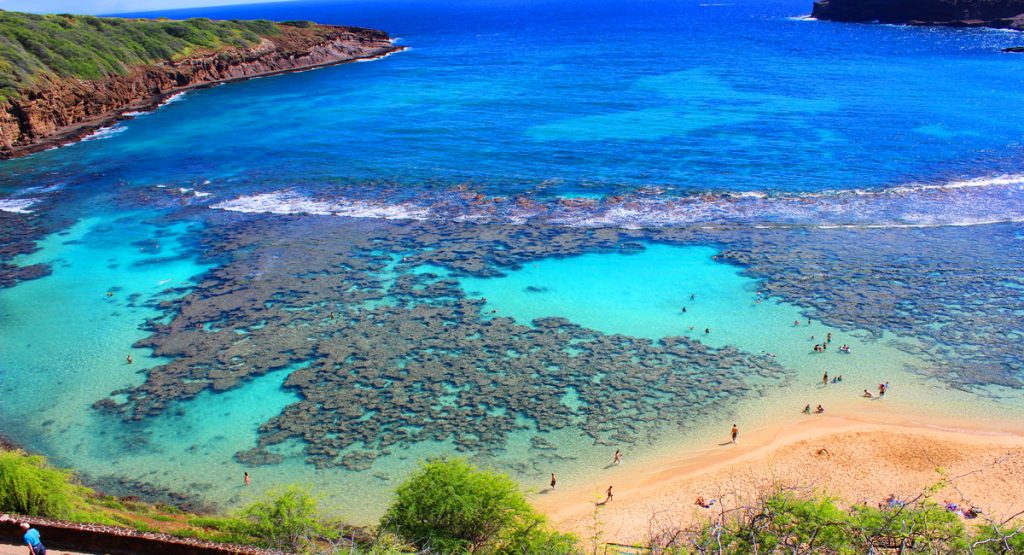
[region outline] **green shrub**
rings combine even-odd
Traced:
[[[534,553],[544,545],[545,553],[570,553],[576,551],[571,537],[545,530],[543,517],[536,513],[527,502],[515,483],[507,475],[480,470],[462,459],[428,461],[396,489],[394,500],[382,520],[381,527],[420,547],[442,553]]]
[[[866,553],[885,553],[898,551],[906,555],[920,553],[952,555],[973,553],[977,555],[1020,553],[1024,551],[985,551],[977,548],[972,552],[968,546],[970,537],[960,517],[926,498],[898,507],[879,509],[859,505],[848,510],[840,509],[831,498],[819,496],[802,496],[789,492],[767,492],[764,497],[722,514],[695,529],[669,534],[670,542],[650,546],[661,553],[684,554],[710,552],[737,555],[752,553],[773,554],[806,553],[825,555],[860,555]],[[998,536],[990,528],[988,537]],[[1005,542],[1010,546],[1016,537]]]
[[[318,506],[318,501],[304,488],[293,485],[268,492],[266,499],[252,503],[239,512],[237,520],[242,525],[237,531],[256,538],[260,543],[268,547],[294,551],[303,551],[315,540],[323,536],[331,535],[331,531],[322,521]]]
[[[27,455],[19,451],[0,451],[0,511],[13,512],[29,515],[59,518],[69,518],[84,505],[83,488],[73,483],[73,476],[70,472],[49,466],[43,457]]]
[[[1021,528],[997,527],[990,525],[986,525],[979,528],[976,534],[971,540],[974,555],[1004,555],[1024,553],[1024,532]]]

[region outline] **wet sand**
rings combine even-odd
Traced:
[[[557,528],[591,538],[596,515],[604,542],[641,543],[652,531],[694,525],[754,494],[776,485],[824,493],[838,499],[842,506],[863,502],[874,505],[893,492],[903,499],[912,499],[947,475],[953,482],[934,495],[933,499],[982,508],[989,517],[1001,520],[1024,509],[1024,438],[1024,421],[957,423],[930,418],[926,421],[882,407],[869,416],[841,416],[813,415],[798,423],[766,427],[741,433],[737,445],[728,444],[729,425],[723,426],[721,444],[631,466],[626,452],[622,465],[608,469],[606,479],[585,485],[559,484],[559,491],[536,494],[534,503]],[[595,511],[595,500],[603,500],[607,485],[614,485],[614,500]],[[694,503],[697,496],[718,500],[713,509],[702,509]]]

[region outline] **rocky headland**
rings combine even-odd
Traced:
[[[812,17],[821,20],[849,22],[875,22],[896,24],[963,27],[983,27],[1024,30],[1024,0],[817,0],[813,5]]]
[[[125,113],[152,109],[176,92],[237,80],[379,57],[400,50],[384,31],[300,22],[215,22],[208,20],[190,20],[183,22],[132,20],[78,16],[37,16],[0,11],[0,60],[12,61],[15,71],[0,76],[0,159],[12,158],[67,143],[125,117]],[[50,37],[57,46],[80,40],[83,33],[94,35],[101,46],[59,57],[38,44]],[[53,19],[79,35],[61,36],[61,31],[40,34],[22,22],[47,21]],[[125,27],[136,28],[158,39],[166,34],[163,44],[141,43],[148,51],[123,36]],[[87,30],[74,29],[84,21],[89,24]]]

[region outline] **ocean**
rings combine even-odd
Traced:
[[[713,442],[736,420],[747,429],[797,418],[804,404],[825,403],[831,411],[865,412],[860,390],[892,382],[887,399],[909,414],[976,420],[1024,416],[1024,246],[1023,57],[1000,52],[1021,42],[1018,32],[833,23],[809,20],[810,1],[398,1],[293,2],[132,14],[178,18],[308,20],[383,29],[408,49],[382,59],[189,91],[73,145],[0,164],[0,354],[1,434],[74,470],[105,490],[232,508],[276,484],[311,483],[341,517],[365,524],[380,515],[395,484],[425,457],[456,454],[508,472],[533,492],[555,471],[564,484],[584,484],[609,471],[601,462],[621,447],[631,462]],[[818,387],[823,370],[845,376],[842,386]]]

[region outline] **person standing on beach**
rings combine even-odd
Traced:
[[[614,454],[613,459],[613,465],[617,465],[621,463],[621,454],[619,449],[617,449]]]
[[[735,444],[738,436],[738,428],[736,424],[733,424],[731,431],[731,443]]]
[[[28,546],[29,555],[46,555],[46,549],[41,542],[40,534],[37,530],[33,528],[26,522],[21,522],[19,525],[23,535],[23,543]]]
[[[828,374],[826,370],[823,375],[822,380],[823,385],[828,385]]]
[[[550,486],[551,490],[555,490],[556,488],[557,481],[555,473],[551,473]]]

